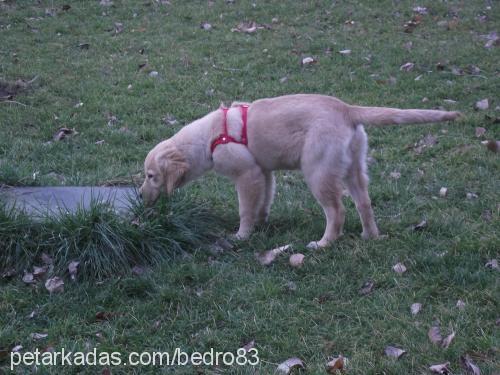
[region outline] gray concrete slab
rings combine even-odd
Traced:
[[[23,210],[33,217],[42,217],[47,215],[54,216],[64,213],[74,213],[79,207],[88,209],[93,201],[110,204],[118,214],[125,214],[130,206],[130,201],[136,199],[137,195],[135,188],[131,187],[74,187],[20,187],[4,188],[0,189],[0,200],[6,203],[8,207],[16,206],[16,209]]]

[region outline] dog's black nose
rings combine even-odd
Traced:
[[[143,193],[139,192],[139,198],[142,199],[143,197],[142,198],[142,194]]]

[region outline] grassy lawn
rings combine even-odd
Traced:
[[[0,279],[0,372],[10,373],[7,353],[18,344],[24,353],[36,349],[111,352],[173,351],[177,347],[187,352],[215,350],[234,352],[253,339],[260,358],[259,366],[165,367],[102,366],[113,373],[270,374],[287,358],[298,357],[306,363],[306,373],[322,374],[329,359],[340,354],[348,358],[347,374],[426,374],[430,365],[449,361],[453,374],[465,374],[459,358],[467,353],[484,375],[500,373],[500,297],[498,271],[484,266],[490,259],[500,259],[499,158],[480,143],[485,139],[499,139],[500,93],[499,46],[485,47],[487,34],[500,30],[500,5],[493,1],[276,1],[118,1],[107,7],[96,1],[4,1],[0,1],[0,89],[5,92],[24,80],[13,97],[0,99],[0,186],[124,184],[139,180],[145,155],[157,143],[224,102],[306,92],[329,94],[358,105],[458,109],[465,115],[457,123],[366,129],[370,140],[370,192],[380,230],[388,237],[377,241],[362,241],[360,222],[350,198],[345,199],[347,209],[345,235],[328,249],[314,252],[304,249],[308,241],[320,239],[324,228],[323,214],[297,172],[277,173],[277,193],[269,224],[259,229],[249,240],[216,255],[209,248],[215,237],[235,231],[238,222],[236,194],[227,179],[210,174],[185,188],[153,218],[144,216],[146,227],[138,227],[99,210],[86,216],[42,224],[0,213],[0,265],[16,263],[17,276]],[[53,274],[64,277],[65,292],[49,295],[42,281],[27,286],[21,279],[23,268],[39,264],[42,250],[64,265],[86,247],[85,238],[92,243],[91,254],[75,281],[56,267]],[[130,273],[134,256],[114,264],[108,235],[91,230],[102,222],[128,241],[121,243],[134,249],[148,248],[146,272],[139,276]],[[253,253],[290,243],[306,256],[303,268],[291,268],[285,254],[268,268],[258,264]],[[426,333],[439,321],[443,337],[454,331],[457,335],[447,349],[431,343]],[[96,367],[75,366],[62,368],[41,366],[37,373],[96,373]],[[265,26],[252,33],[230,31],[246,20]],[[410,33],[403,26],[415,16],[414,6],[428,7]],[[388,344],[408,351],[397,360],[383,355]],[[52,138],[62,126],[77,131],[60,142]],[[369,295],[361,295],[358,289],[369,279],[376,285]],[[489,109],[474,111],[474,103],[489,98]],[[75,239],[77,228],[90,228],[91,236]],[[399,276],[391,267],[401,261],[408,270]],[[413,317],[409,306],[421,302],[422,310]],[[421,232],[411,229],[424,218],[428,224]],[[316,64],[300,65],[304,57],[314,57]],[[399,68],[408,61],[415,64],[409,72]],[[487,133],[476,138],[475,127],[484,127]],[[19,374],[34,371],[32,366],[18,367]],[[47,337],[35,341],[31,333],[47,333]],[[102,267],[91,260],[100,261],[107,273],[91,272]],[[449,188],[446,197],[439,196],[440,187]],[[458,299],[465,303],[464,309],[456,306]],[[201,211],[209,207],[215,217]]]

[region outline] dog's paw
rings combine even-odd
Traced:
[[[328,244],[321,241],[312,241],[305,247],[310,250],[315,250],[323,248],[327,246]]]

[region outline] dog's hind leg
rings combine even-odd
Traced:
[[[348,164],[346,152],[348,141],[344,139],[337,137],[334,142],[325,143],[325,139],[332,138],[330,134],[320,134],[307,140],[305,147],[308,151],[302,159],[301,166],[306,182],[314,196],[323,209],[326,217],[326,227],[323,237],[318,241],[313,241],[308,244],[308,248],[317,248],[326,247],[332,241],[341,236],[345,217],[345,209],[342,203],[342,194],[343,188],[342,181],[345,174],[345,168]]]
[[[353,199],[360,217],[363,229],[362,238],[366,239],[371,238],[378,238],[379,232],[375,220],[370,198],[368,192],[368,178],[366,165],[367,143],[367,137],[362,125],[358,125],[349,147],[352,163],[348,169],[345,181],[352,199]]]

